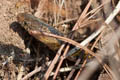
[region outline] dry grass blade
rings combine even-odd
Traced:
[[[29,73],[20,80],[26,80],[38,72],[43,68],[41,66],[31,72]]]
[[[55,24],[52,26],[56,26],[66,23],[77,20],[79,18],[75,17],[77,18],[68,19]]]
[[[54,4],[52,5],[56,6],[54,8],[54,21],[55,19],[54,24],[55,24],[59,22],[60,18],[60,14],[62,14],[63,4],[64,6],[65,1],[63,0],[57,1],[59,0],[54,0]]]
[[[92,19],[102,8],[103,5],[102,4],[98,7],[92,10],[86,14],[82,22],[85,24],[85,22],[89,21],[90,19]],[[88,17],[88,15],[92,14],[91,16]],[[88,17],[88,18],[87,17]],[[81,26],[80,27],[81,27]]]
[[[89,16],[87,15],[93,14],[87,18],[86,19],[86,20],[90,20],[92,18],[101,10],[103,6],[109,2],[110,1],[107,1],[105,2],[96,8],[87,13],[85,17]]]
[[[77,75],[76,78],[78,78],[79,80],[89,80],[89,79],[95,71],[98,69],[100,66],[99,62],[96,61],[96,59],[93,59],[91,62],[87,63],[89,65],[83,70],[82,74],[80,76]],[[113,76],[108,72],[111,71],[106,65],[106,64],[104,64],[102,65],[104,69],[106,71],[111,79],[113,79]],[[103,56],[101,58],[102,59],[102,64],[104,62],[105,56]],[[78,73],[78,74],[80,74]],[[79,77],[79,78],[78,77]]]
[[[92,2],[92,0],[90,0],[84,10],[79,18],[79,19],[75,25],[73,29],[74,30],[78,29],[78,25],[79,27],[81,23],[85,17],[86,14],[88,10],[89,9]]]
[[[81,28],[82,28],[88,25],[96,22],[101,21],[101,19],[96,19],[92,20],[85,20],[82,24],[81,22],[80,28],[75,30],[75,31],[80,29]]]
[[[94,43],[91,48],[92,51],[93,49],[102,36],[102,35],[104,31],[103,31],[96,39]]]
[[[78,80],[91,80],[89,78],[92,74],[94,71],[98,69],[99,66],[100,68],[100,64],[98,63],[96,59],[93,59],[92,61],[88,63],[88,65],[83,71],[79,77]]]
[[[43,9],[44,9],[45,3],[48,3],[48,0],[39,0],[41,1],[37,0],[39,1],[38,7],[34,15],[37,17],[40,16],[38,17],[42,17],[45,12]],[[31,1],[32,1],[33,0],[31,0]],[[35,1],[36,0],[34,0],[34,1]]]
[[[103,66],[104,69],[107,73],[112,80],[113,78],[112,72],[113,73],[111,69],[105,64]]]
[[[25,69],[23,65],[22,67],[21,65],[20,70],[17,76],[17,80],[21,80],[23,75],[25,74],[24,71],[25,73]]]

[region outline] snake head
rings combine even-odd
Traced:
[[[61,41],[57,39],[52,37],[46,36],[43,34],[41,33],[45,32],[54,34],[59,35],[60,34],[58,30],[57,30],[53,27],[47,24],[41,20],[34,16],[30,14],[24,13],[19,13],[17,17],[18,22],[19,22],[24,29],[29,32],[29,34],[36,38],[37,39],[45,44],[51,49],[55,51],[56,50],[60,47],[61,43]]]
[[[38,31],[42,30],[42,25],[38,22],[40,21],[36,20],[38,18],[34,16],[31,14],[24,13],[20,13],[17,15],[17,19],[18,21],[24,29],[29,30],[33,30]]]

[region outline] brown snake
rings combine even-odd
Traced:
[[[40,20],[40,19],[30,14],[24,13],[20,13],[17,15],[17,19],[19,23],[20,23],[22,27],[30,33],[30,31],[37,31],[42,33],[43,32],[51,33],[57,35],[63,36],[63,34],[61,33],[53,27]],[[40,34],[42,35],[33,35],[33,37],[34,37],[42,42],[47,45],[50,49],[55,50],[56,50],[60,47],[61,43],[62,42],[57,39],[52,37],[46,36],[43,34],[44,35]]]

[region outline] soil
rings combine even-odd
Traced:
[[[22,10],[21,8],[20,10],[16,8],[18,7],[14,6],[17,4],[18,0],[3,0],[5,1],[0,1],[0,23],[1,21],[0,26],[0,35],[1,39],[0,37],[0,43],[2,43],[8,45],[14,45],[12,46],[17,47],[21,49],[25,49],[25,47],[24,42],[18,34],[18,33],[12,30],[10,26],[12,25],[12,23],[16,21],[16,16],[18,13],[23,11],[25,9]],[[0,46],[0,52],[2,50],[2,46]],[[15,24],[13,27],[16,28]]]
[[[16,68],[16,64],[13,63],[13,61],[8,64],[9,60],[7,59],[13,54],[11,53],[15,53],[12,55],[15,56],[16,59],[22,57],[23,54],[25,53],[26,49],[24,41],[21,37],[17,31],[20,30],[20,31],[22,30],[18,28],[18,24],[15,22],[17,21],[16,18],[17,14],[29,10],[29,9],[28,5],[24,5],[27,3],[25,3],[21,5],[21,3],[19,4],[20,1],[18,0],[0,0],[0,56],[1,54],[0,59],[0,68],[1,66],[0,75],[0,79],[4,80],[8,80],[8,77],[11,80],[16,80],[16,79],[15,75],[13,75],[16,71],[15,66]],[[6,65],[2,65],[7,61],[8,61],[8,62],[4,64]],[[10,75],[11,73],[11,77]],[[13,60],[13,57],[12,58]]]

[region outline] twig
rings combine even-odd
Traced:
[[[81,23],[83,19],[84,19],[87,12],[93,0],[90,0],[84,10],[79,18],[79,19],[75,25],[73,29],[74,30],[78,29],[78,27]]]
[[[68,19],[55,24],[52,26],[56,26],[66,23],[77,20],[79,18],[71,18],[73,19]]]
[[[64,67],[59,69],[59,72],[66,72],[70,71],[74,69],[78,69],[83,65],[80,64],[76,66]],[[52,76],[56,73],[53,72],[49,75]],[[86,64],[84,67],[86,67],[88,65]]]
[[[12,50],[11,54],[10,52],[11,56],[7,58],[7,60],[2,63],[2,66],[4,66],[15,58],[15,52],[12,48]]]
[[[113,73],[111,69],[105,64],[103,66],[104,69],[111,79],[113,79],[113,77],[112,73]]]
[[[21,66],[17,77],[17,80],[21,80],[23,75],[25,74],[25,72],[24,74],[25,70],[24,66]]]
[[[66,80],[70,80],[72,76],[75,71],[75,69],[72,69],[72,70],[69,74]],[[76,61],[75,66],[79,64],[81,60],[80,58]]]
[[[37,68],[36,69],[29,73],[20,80],[26,80],[41,70],[42,67],[41,66]]]
[[[60,61],[55,72],[55,76],[54,74],[53,79],[55,80],[60,67],[61,67],[61,65],[65,57],[64,57],[67,53],[70,46],[68,44],[62,56],[61,57]]]
[[[56,55],[53,60],[47,71],[44,76],[44,79],[47,80],[48,80],[48,78],[53,69],[59,58],[61,54],[62,49],[64,48],[65,44],[62,44]]]
[[[97,37],[95,42],[94,43],[91,48],[91,50],[93,50],[95,46],[102,36],[104,31],[102,32],[101,33],[98,37]]]
[[[98,60],[94,59],[92,61],[88,63],[88,66],[84,69],[82,73],[79,77],[78,80],[90,80],[88,79],[98,68],[99,66],[100,68],[100,64],[96,61]],[[103,59],[102,58],[102,60],[103,60]]]
[[[83,66],[84,68],[87,62],[87,59],[85,59],[83,63],[76,76],[74,80],[78,80],[78,78],[83,68]]]
[[[109,2],[110,1],[107,1],[105,2],[99,6],[89,12],[85,15],[85,19],[88,15],[93,14],[91,16],[86,19],[86,21],[90,20],[90,19],[94,17],[92,16],[94,16],[101,10],[103,6]]]

